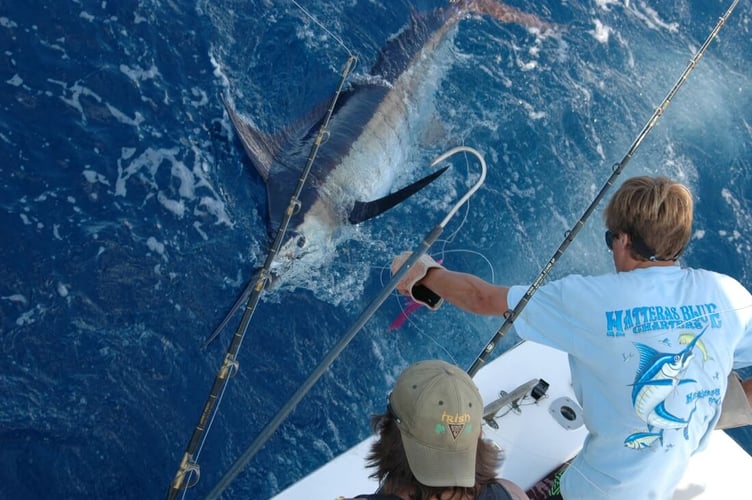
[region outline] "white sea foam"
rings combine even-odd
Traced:
[[[134,175],[143,169],[147,172],[152,180],[163,161],[175,161],[179,150],[176,146],[173,148],[164,148],[158,149],[148,148],[123,169],[122,162],[118,160],[118,178],[115,183],[116,189],[116,195],[125,197],[127,194],[126,182]]]
[[[80,101],[81,96],[91,97],[98,102],[102,102],[101,97],[86,87],[77,82],[69,86],[64,82],[58,80],[48,79],[48,82],[60,85],[64,90],[63,95],[59,96],[61,100],[81,113],[81,118],[85,124],[87,120],[86,115]],[[65,97],[65,93],[70,94],[70,97]]]
[[[122,159],[126,160],[130,158],[135,154],[136,150],[135,148],[129,147],[123,147],[125,148],[121,148],[121,159]]]
[[[146,244],[150,251],[154,252],[164,257],[165,257],[165,244],[159,241],[154,237],[152,236],[147,239]]]
[[[203,240],[208,241],[209,238],[207,233],[201,229],[202,224],[198,221],[194,221],[193,226],[195,230],[199,233]]]
[[[118,161],[118,176],[114,183],[116,196],[124,197],[128,196],[128,185],[131,179],[137,179],[141,185],[146,185],[151,191],[146,198],[155,197],[161,206],[180,219],[191,213],[198,216],[209,215],[215,218],[215,223],[233,227],[233,224],[226,210],[226,206],[215,191],[207,174],[209,170],[207,162],[202,159],[201,151],[195,148],[195,164],[191,169],[182,158],[185,154],[179,147],[172,148],[148,148],[139,155],[135,155],[135,149],[123,148],[121,157]],[[162,179],[158,175],[159,170],[168,167],[170,168],[171,179],[177,180],[177,189],[173,188],[174,182],[167,186],[161,185]],[[89,182],[97,182],[100,178],[94,171],[86,171],[85,175]],[[210,191],[207,195],[199,191]],[[206,237],[205,232],[201,237]]]
[[[217,199],[208,197],[202,197],[200,201],[199,206],[205,209],[210,214],[216,217],[216,224],[224,224],[232,228],[234,225],[230,219],[225,209],[225,204]]]
[[[19,26],[15,22],[11,20],[6,17],[2,16],[1,18],[0,16],[0,26],[10,29],[16,28]]]
[[[106,102],[106,106],[114,118],[118,121],[124,124],[132,126],[137,127],[143,123],[144,119],[143,115],[139,112],[134,112],[134,117],[132,118],[128,116],[124,113],[110,104]]]
[[[621,1],[619,0],[596,0],[595,3],[599,7],[604,10],[608,10],[608,8],[612,5],[617,5],[621,3]]]
[[[44,312],[45,308],[38,304],[31,309],[21,314],[16,320],[16,325],[21,326],[33,324],[37,321],[37,316]]]
[[[157,67],[153,65],[147,69],[136,68],[121,64],[119,67],[120,71],[126,75],[137,84],[143,81],[154,79],[161,76],[161,75]]]
[[[13,302],[24,304],[28,304],[28,301],[24,295],[20,294],[11,294],[13,295],[4,296],[0,297],[1,298],[8,301]]]
[[[17,87],[21,86],[23,83],[23,79],[17,74],[16,73],[13,77],[6,81],[7,84]]]
[[[172,175],[179,180],[179,193],[181,197],[192,199],[195,195],[195,186],[194,175],[186,166],[182,161],[174,161],[171,168]]]
[[[178,218],[182,218],[185,214],[186,209],[185,204],[183,200],[176,200],[168,198],[166,194],[162,191],[157,193],[157,198],[160,204],[169,211],[176,215]]]
[[[594,30],[588,32],[592,34],[594,39],[603,44],[607,44],[612,30],[609,26],[604,25],[601,21],[596,19],[594,22],[595,26]]]
[[[88,182],[92,184],[99,183],[108,186],[110,185],[110,183],[105,176],[93,170],[86,169],[82,173]]]

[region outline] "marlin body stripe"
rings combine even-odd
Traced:
[[[532,15],[521,12],[494,0],[455,1],[448,7],[414,15],[409,25],[383,48],[367,79],[369,83],[354,85],[341,95],[329,126],[330,136],[320,149],[311,172],[311,181],[300,197],[302,209],[290,222],[290,237],[282,246],[275,260],[273,273],[278,277],[303,274],[312,267],[319,267],[333,257],[339,229],[346,224],[357,224],[382,213],[431,182],[438,174],[434,173],[395,193],[390,193],[426,118],[421,112],[432,109],[434,94],[447,66],[451,41],[459,21],[469,14],[482,14],[507,22],[519,23],[542,33],[553,27]],[[295,186],[313,135],[314,126],[298,131],[287,131],[285,137],[300,137],[304,139],[284,143],[258,131],[249,120],[240,116],[226,99],[225,105],[244,148],[257,170],[266,182],[270,231],[278,228]]]
[[[640,355],[640,363],[632,391],[632,402],[637,416],[647,423],[649,432],[640,432],[630,435],[625,441],[626,447],[641,448],[651,446],[657,439],[662,441],[663,429],[684,429],[684,437],[687,438],[687,428],[694,412],[694,408],[686,419],[670,413],[665,406],[665,401],[679,385],[697,382],[693,379],[682,378],[694,356],[694,349],[701,341],[700,339],[708,327],[688,342],[683,350],[677,353],[662,353],[645,344],[634,343]]]

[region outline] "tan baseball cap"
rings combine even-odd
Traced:
[[[440,360],[431,360],[416,363],[407,368],[400,376],[390,396],[390,409],[396,419],[410,468],[418,481],[428,486],[454,486],[471,487],[475,485],[476,450],[481,430],[483,407],[482,399],[476,385],[465,371],[456,366]]]

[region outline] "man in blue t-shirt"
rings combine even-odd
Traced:
[[[728,276],[705,270],[679,267],[676,261],[691,238],[693,211],[692,195],[685,186],[664,177],[635,177],[624,182],[605,209],[606,243],[613,255],[616,272],[598,276],[571,275],[540,287],[514,322],[518,336],[568,352],[575,392],[582,406],[589,433],[581,451],[561,477],[561,495],[566,499],[602,499],[671,498],[692,454],[704,448],[720,416],[731,370],[752,366],[752,296],[738,281]],[[493,285],[469,274],[450,271],[423,255],[396,286],[399,291],[418,300],[423,296],[411,293],[417,283],[462,310],[487,315],[502,315],[515,307],[529,287]],[[395,258],[392,271],[399,268],[410,253]],[[743,383],[749,398],[752,393],[752,379]]]

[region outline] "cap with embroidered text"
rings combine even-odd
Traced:
[[[475,472],[476,452],[481,429],[483,402],[477,387],[468,374],[460,368],[440,360],[421,361],[407,368],[400,376],[390,396],[390,409],[396,419],[410,468],[418,481],[428,486],[457,486],[470,487],[475,485]]]

